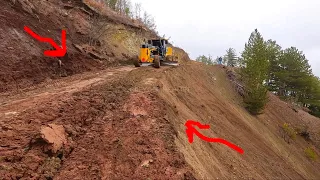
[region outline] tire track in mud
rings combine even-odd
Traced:
[[[0,116],[6,116],[6,114],[17,114],[22,111],[33,108],[33,107],[42,102],[51,101],[58,99],[62,96],[70,95],[75,92],[81,91],[86,88],[96,86],[105,82],[113,78],[113,76],[118,76],[123,73],[126,73],[134,69],[131,67],[122,67],[120,68],[113,68],[106,70],[94,73],[86,73],[78,75],[73,76],[69,78],[56,80],[50,83],[43,83],[37,86],[32,87],[33,90],[13,96],[6,97],[0,98]]]

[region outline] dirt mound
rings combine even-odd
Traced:
[[[190,61],[190,58],[188,54],[182,49],[177,47],[173,47],[174,55],[175,56],[177,57],[180,64],[187,63],[185,62]]]

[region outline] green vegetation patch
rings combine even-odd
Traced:
[[[314,161],[318,159],[318,155],[316,153],[313,149],[314,148],[309,147],[305,149],[305,155],[310,159]]]
[[[297,133],[293,127],[287,123],[284,123],[282,127],[284,131],[291,139],[295,140],[296,138]]]

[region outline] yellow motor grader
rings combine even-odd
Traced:
[[[152,39],[147,41],[147,43],[142,44],[140,48],[140,54],[138,58],[139,59],[134,59],[134,63],[135,67],[146,66],[152,65],[156,68],[160,68],[160,66],[167,65],[174,66],[178,66],[178,61],[173,60],[177,58],[173,56],[173,51],[172,47],[169,47],[168,39],[160,38],[158,39]]]

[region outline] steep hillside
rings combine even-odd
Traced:
[[[0,62],[0,92],[14,92],[21,91],[25,88],[45,81],[50,82],[51,79],[68,76],[73,74],[100,69],[110,66],[115,66],[126,63],[130,60],[130,58],[137,55],[138,48],[144,38],[155,37],[154,33],[146,30],[143,26],[125,17],[118,15],[107,9],[102,12],[95,10],[96,5],[93,0],[89,1],[83,1],[79,0],[75,1],[51,0],[47,1],[35,0],[5,0],[0,2],[1,9],[0,16]],[[28,26],[33,31],[41,36],[52,38],[59,44],[61,44],[61,30],[64,29],[67,33],[67,55],[63,58],[52,58],[43,56],[43,52],[53,48],[47,43],[41,43],[37,41],[24,31],[24,26]],[[59,59],[62,64],[59,64]]]
[[[320,119],[313,116],[271,94],[263,115],[252,116],[243,107],[242,98],[231,80],[230,69],[223,66],[208,66],[190,60],[184,49],[174,47],[175,53],[180,62],[180,66],[174,67],[165,66],[158,69],[151,67],[134,68],[131,61],[138,53],[140,43],[146,38],[155,37],[154,32],[148,31],[139,23],[105,9],[90,0],[77,0],[73,1],[61,0],[6,0],[0,2],[0,61],[0,170],[0,179],[166,179],[316,179],[320,178],[319,159],[312,160],[313,153],[320,155]],[[26,25],[42,36],[49,37],[60,43],[61,29],[66,29],[68,52],[64,58],[51,58],[43,56],[43,51],[51,47],[47,44],[38,42],[32,38],[22,29]],[[195,136],[192,145],[188,141],[185,124],[188,119],[212,126],[207,130],[197,130],[205,136],[223,138],[244,149],[244,154],[240,154],[222,144],[206,142]]]
[[[241,100],[242,99],[235,90],[235,88],[229,80],[225,68],[218,66],[207,66],[194,62],[190,62],[178,68],[167,70],[160,80],[162,88],[159,95],[165,100],[170,108],[169,115],[170,121],[177,132],[176,144],[178,148],[184,155],[186,160],[194,170],[198,179],[230,179],[232,178],[239,179],[317,179],[320,177],[319,168],[319,161],[313,162],[306,157],[305,149],[312,146],[319,155],[319,139],[320,119],[316,118],[301,110],[296,109],[274,96],[270,94],[268,104],[264,114],[256,117],[250,115],[243,107]],[[215,143],[211,144],[196,137],[194,144],[189,144],[185,131],[184,123],[189,119],[198,121],[202,123],[211,125],[211,130],[198,130],[208,137],[217,137],[225,139],[243,148],[245,154],[241,155],[224,145]],[[307,141],[302,137],[299,136],[289,144],[282,138],[281,127],[287,122],[294,127],[304,127],[306,124],[309,128],[311,140]]]

